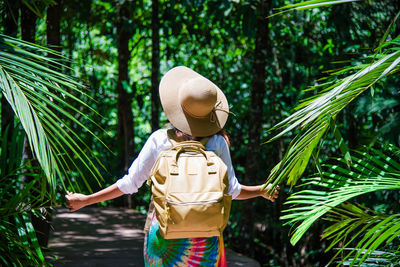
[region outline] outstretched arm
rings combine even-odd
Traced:
[[[273,202],[274,202],[277,197],[278,197],[279,191],[279,185],[270,195],[267,191],[271,188],[271,184],[270,184],[263,189],[262,189],[264,185],[251,186],[241,185],[241,190],[240,194],[234,199],[241,200],[248,199],[256,197],[261,196]]]
[[[65,196],[66,200],[66,207],[71,211],[75,211],[86,206],[100,202],[116,198],[124,194],[117,186],[118,185],[114,184],[100,191],[90,195],[84,195],[84,194],[68,192],[69,193]]]
[[[163,131],[155,131],[146,142],[138,156],[128,170],[128,173],[114,184],[96,193],[89,195],[85,195],[77,193],[68,193],[66,196],[66,207],[70,209],[70,211],[75,211],[85,206],[119,197],[124,194],[131,194],[137,192],[138,188],[146,181],[161,149],[159,144],[164,144],[167,137]]]

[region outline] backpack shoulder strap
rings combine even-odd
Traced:
[[[206,146],[207,143],[210,139],[210,137],[206,137],[202,138],[199,142],[204,146]]]
[[[165,134],[174,147],[178,144],[176,135],[174,130],[172,129],[162,129],[161,131]],[[152,182],[151,180],[151,176],[153,172],[154,167],[153,165],[153,169],[151,170],[149,178],[147,180],[146,184],[149,186],[151,186]],[[160,154],[159,154],[156,161],[154,165],[156,164],[157,164],[158,159],[159,161]]]

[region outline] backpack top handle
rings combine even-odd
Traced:
[[[177,166],[178,159],[180,154],[184,152],[190,151],[195,152],[199,152],[206,158],[207,164],[208,165],[210,165],[210,159],[206,152],[205,153],[205,148],[200,142],[196,141],[184,141],[177,143],[173,148],[172,146],[171,150],[177,150],[176,156],[173,165],[175,165]]]

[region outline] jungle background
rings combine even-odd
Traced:
[[[377,264],[399,263],[400,207],[399,157],[400,110],[398,63],[400,24],[396,16],[400,10],[400,1],[309,1],[301,7],[292,6],[273,16],[294,1],[274,0],[267,1],[203,0],[182,1],[142,0],[7,0],[1,2],[0,68],[1,106],[0,202],[1,230],[0,258],[3,263],[27,266],[45,263],[46,244],[51,222],[52,207],[63,205],[65,191],[91,193],[112,184],[125,173],[150,134],[168,122],[159,104],[158,83],[163,74],[174,66],[186,65],[213,81],[226,93],[232,113],[225,127],[231,140],[231,155],[239,182],[251,185],[270,182],[280,186],[281,193],[275,204],[261,199],[234,201],[228,226],[224,233],[226,246],[255,259],[265,266],[323,266],[335,256],[334,263],[357,264],[370,260]],[[146,213],[150,197],[149,187],[143,186],[137,194],[100,204],[104,206],[125,206]],[[343,85],[354,72],[365,76],[352,76],[351,86],[316,109],[313,101]],[[329,209],[316,215],[310,214],[319,205]],[[327,203],[329,196],[337,197],[339,190],[341,199],[334,203]],[[296,231],[308,221],[300,234]],[[321,124],[309,124],[313,120]]]

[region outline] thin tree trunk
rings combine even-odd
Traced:
[[[73,25],[72,19],[69,19],[67,23],[66,35],[67,37],[67,48],[66,46],[68,53],[68,60],[66,63],[67,67],[67,73],[71,74],[72,72],[71,67],[72,55],[74,47],[74,42],[73,33],[72,28],[73,30]]]
[[[47,38],[47,45],[53,49],[61,52],[60,41],[60,20],[62,8],[60,4],[60,0],[57,0],[56,4],[47,8],[47,19],[46,23],[47,28],[46,32]],[[34,227],[40,246],[47,247],[49,238],[52,216],[52,212],[50,209],[46,209],[46,213],[43,219],[31,214],[31,220]],[[26,32],[26,36],[22,35],[23,39],[31,42],[35,42],[36,20],[36,15],[25,6],[21,10],[25,9],[25,12],[21,11],[21,29],[22,33]],[[25,136],[24,149],[24,160],[30,160],[32,165],[39,165],[37,161],[34,158],[26,137]],[[60,71],[56,66],[50,66],[50,68]],[[22,24],[26,19],[26,25]],[[31,193],[35,195],[35,192]]]
[[[151,112],[152,116],[151,120],[152,130],[154,131],[158,129],[159,125],[159,94],[158,90],[159,76],[160,63],[159,32],[159,27],[158,4],[159,6],[158,0],[152,0],[152,60],[152,66],[151,89]]]
[[[4,32],[4,34],[9,36],[16,37],[18,30],[19,8],[19,1],[9,1],[4,3],[5,7],[2,13]],[[14,112],[10,105],[2,93],[1,98],[1,132],[2,142],[6,142],[7,144],[11,144],[14,132]],[[2,176],[9,175],[15,166],[9,166],[9,157],[6,158],[7,163],[1,171]],[[12,194],[15,194],[15,189],[14,192],[10,192],[11,194],[0,200],[0,205],[5,205],[3,204],[10,200]],[[6,154],[7,155],[11,155],[11,149],[9,145],[6,145],[4,151],[0,151],[2,155]],[[11,217],[7,219],[11,221],[9,222],[14,222],[14,218]],[[4,190],[6,188],[0,188],[0,190]],[[16,179],[16,177],[10,178],[11,179]]]
[[[36,22],[37,16],[25,5],[21,5],[21,35],[23,40],[34,43],[35,42]],[[50,230],[50,225],[49,221],[51,216],[48,213],[46,216],[47,219],[43,219],[31,214],[31,222],[34,227],[38,241],[39,245],[43,247],[47,247]],[[24,163],[30,165],[35,166],[39,166],[39,163],[35,159],[32,152],[29,142],[25,135],[24,143],[23,156]],[[31,196],[37,196],[37,191],[32,189]],[[29,177],[23,177],[24,181],[29,181],[33,178]]]
[[[9,36],[16,37],[18,32],[18,25],[19,13],[20,1],[6,1],[5,4],[6,6],[3,11],[4,11],[3,15],[4,33],[5,34]]]
[[[89,77],[91,87],[94,88],[94,96],[95,98],[99,96],[97,95],[102,93],[100,91],[99,93],[97,89],[98,87],[98,82],[96,76],[96,72],[95,68],[92,68],[92,72]],[[95,56],[95,51],[93,43],[93,41],[90,34],[88,34],[89,51],[88,56],[90,56],[92,59],[92,63]],[[89,33],[91,27],[90,25],[86,25],[87,28],[86,28]]]
[[[47,24],[46,34],[47,46],[52,49],[60,53],[62,52],[61,39],[61,19],[63,12],[63,0],[55,0],[55,4],[48,6],[46,14],[46,26]],[[48,56],[53,58],[56,63],[48,65],[50,69],[60,72],[65,71],[69,70],[62,70],[59,64],[61,59],[61,55],[48,54]],[[60,97],[61,97],[61,93],[55,90],[51,92]],[[69,112],[73,111],[68,108],[64,111]],[[69,102],[70,98],[67,98],[65,100]],[[70,36],[71,34],[70,32],[66,33]],[[68,26],[70,30],[70,26],[68,25]],[[55,113],[58,112],[54,110]]]
[[[131,36],[130,32],[127,28],[128,26],[129,6],[127,1],[118,8],[117,36],[118,52],[118,79],[117,88],[118,98],[117,102],[118,116],[118,127],[117,132],[119,160],[122,169],[126,172],[130,166],[134,152],[134,127],[132,107],[132,100],[133,94],[129,94],[123,86],[124,83],[129,84],[128,69],[128,65],[130,57],[129,40]],[[127,199],[129,208],[132,206],[131,199],[129,196]]]
[[[47,21],[46,19],[47,29],[46,33],[47,41],[47,46],[50,48],[59,52],[61,52],[61,37],[60,26],[62,11],[62,1],[60,0],[55,0],[56,4],[52,5],[47,8]]]
[[[34,43],[35,42],[36,22],[36,16],[25,4],[21,5],[21,35],[23,40]]]
[[[396,22],[396,25],[394,34],[393,38],[394,38],[400,34],[400,22],[399,18]],[[400,0],[395,0],[395,12],[394,16],[398,13],[396,12],[400,12]]]
[[[265,81],[267,74],[266,70],[267,56],[270,52],[270,45],[268,24],[266,19],[271,7],[271,1],[264,0],[259,3],[257,8],[258,12],[257,17],[255,44],[254,59],[253,65],[254,73],[251,89],[252,87],[251,96],[248,136],[248,143],[246,157],[246,163],[245,167],[246,171],[246,175],[245,182],[248,184],[253,184],[257,182],[258,174],[258,163],[260,156],[260,137],[262,128],[263,112],[263,103],[267,88]],[[246,208],[246,215],[243,219],[243,227],[242,231],[247,237],[249,242],[253,241],[255,232],[254,223],[254,212],[252,207]],[[248,251],[252,253],[253,249]]]
[[[7,1],[5,4],[6,6],[3,13],[4,34],[9,36],[16,37],[18,30],[18,17],[19,1]],[[3,95],[1,98],[1,132],[3,136],[7,127],[8,129],[8,133],[7,140],[10,141],[13,133],[14,125],[14,113],[11,107]],[[7,170],[2,170],[5,171]]]
[[[265,19],[270,9],[270,1],[262,1],[258,7],[259,13],[257,17],[257,24],[255,45],[254,60],[253,66],[254,72],[252,83],[249,123],[247,158],[246,163],[246,172],[247,182],[253,182],[257,180],[258,164],[260,145],[260,136],[262,127],[263,109],[263,103],[267,88],[265,81],[267,76],[266,67],[270,44],[269,43],[269,31],[267,21]]]

